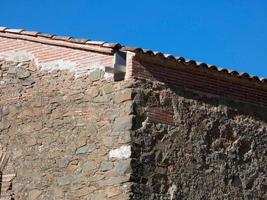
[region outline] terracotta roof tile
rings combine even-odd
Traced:
[[[186,63],[191,64],[197,66],[198,66],[195,60],[185,60]]]
[[[86,39],[80,39],[74,38],[70,38],[69,41],[75,43],[84,44],[88,41],[90,40]]]
[[[87,44],[94,45],[102,45],[106,42],[104,41],[95,41],[89,40],[85,43]]]
[[[228,70],[228,73],[232,75],[237,76],[239,73],[237,71],[233,70]]]
[[[70,43],[68,44],[75,43],[72,45],[67,45],[74,48],[78,45],[84,45],[85,49],[94,51],[100,51],[101,48],[108,49],[112,49],[108,51],[106,50],[102,52],[110,52],[118,50],[123,51],[128,51],[132,52],[146,56],[154,56],[163,59],[174,61],[180,63],[184,63],[190,65],[190,66],[208,68],[206,69],[216,71],[220,73],[227,74],[230,76],[235,76],[241,78],[252,80],[261,83],[267,83],[267,78],[260,78],[256,76],[249,75],[248,73],[239,73],[234,70],[229,70],[224,68],[220,68],[216,66],[207,64],[202,62],[198,62],[194,60],[188,60],[182,57],[176,57],[172,55],[168,54],[163,54],[162,52],[154,51],[137,47],[123,46],[118,43],[111,43],[103,41],[94,41],[86,39],[79,39],[70,37],[53,35],[54,34],[48,34],[20,29],[10,29],[6,27],[0,27],[0,33],[5,33],[18,34],[23,36],[34,37],[36,38],[35,41],[40,37],[46,38],[50,40],[60,41]],[[94,48],[93,46],[99,46]],[[14,38],[14,36],[11,37]]]
[[[26,31],[24,29],[21,33],[24,35],[32,36],[36,36],[40,33],[39,32],[31,31]]]
[[[7,27],[1,27],[0,25],[0,31],[3,31],[7,29]]]
[[[250,78],[251,77],[248,73],[242,72],[241,73],[240,72],[238,76],[242,78]]]
[[[117,43],[112,43],[104,42],[106,43],[102,44],[103,47],[107,47],[116,48],[121,48],[121,45]]]
[[[39,33],[38,32],[37,36],[48,38],[52,38],[54,35],[53,34]]]
[[[143,52],[143,49],[142,48],[134,47],[126,46],[122,46],[121,50],[124,51],[129,51],[137,53]]]
[[[20,33],[24,30],[22,29],[5,29],[5,32],[14,33]]]
[[[179,62],[185,62],[185,58],[181,57],[177,57],[176,60]]]
[[[68,41],[73,37],[61,36],[53,35],[52,39],[57,40]]]

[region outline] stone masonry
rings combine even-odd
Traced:
[[[175,60],[170,56],[129,47],[122,47],[117,44],[78,40],[13,29],[0,28],[0,200],[124,200],[171,200],[190,199],[194,200],[219,199],[267,200],[267,89],[266,80],[233,71],[229,71],[181,59]]]
[[[132,107],[130,82],[115,82],[108,80],[101,80],[104,74],[102,70],[97,70],[85,77],[75,78],[74,74],[64,71],[55,71],[51,73],[47,71],[37,71],[31,62],[1,62],[1,68],[2,72],[1,85],[0,116],[1,116],[0,129],[1,133],[0,138],[1,150],[11,155],[8,161],[9,169],[4,169],[3,174],[11,173],[16,175],[11,188],[13,199],[93,199],[127,199],[127,193],[129,189],[129,179],[131,171],[130,162],[131,149],[129,145],[130,139],[130,131],[132,124]]]
[[[172,90],[164,85],[154,82],[136,82],[134,106],[137,119],[134,124],[135,130],[132,135],[133,149],[132,157],[135,161],[132,166],[133,170],[133,199],[168,199],[172,200],[177,199],[257,199],[263,200],[267,198],[267,157],[266,153],[267,147],[267,109],[257,107],[220,98],[211,98],[195,93],[179,90]],[[174,120],[170,121],[167,116],[165,123],[155,122],[155,114],[148,113],[151,108],[157,109],[159,114],[164,111],[172,114]]]

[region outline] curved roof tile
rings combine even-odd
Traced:
[[[176,57],[172,55],[168,54],[165,54],[161,52],[155,51],[150,50],[137,47],[125,46],[120,45],[122,44],[117,43],[113,43],[102,41],[95,41],[87,39],[80,39],[67,36],[60,36],[52,34],[48,34],[39,32],[31,31],[20,29],[12,29],[5,27],[1,27],[0,25],[0,32],[5,33],[19,34],[22,35],[34,37],[42,37],[53,40],[57,40],[62,41],[79,44],[82,45],[93,45],[101,47],[110,48],[114,50],[128,51],[136,53],[141,54],[158,57],[163,59],[172,60],[173,60],[180,63],[190,64],[196,67],[203,67],[208,69],[211,70],[237,77],[252,80],[261,83],[267,84],[267,78],[260,78],[256,76],[250,75],[247,73],[240,73],[234,70],[230,70],[225,68],[220,68],[214,65],[210,65],[206,63],[200,62],[198,62],[194,60],[188,59],[188,60],[182,57]]]

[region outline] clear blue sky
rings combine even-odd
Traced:
[[[187,58],[241,71],[245,71],[261,77],[267,77],[267,0],[162,0],[53,0],[1,0],[0,25],[15,28],[21,28],[56,34],[87,38],[94,40],[101,40],[113,42],[118,42],[124,45],[136,46],[164,52]]]

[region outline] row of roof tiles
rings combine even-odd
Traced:
[[[10,33],[23,35],[28,36],[37,37],[41,37],[53,40],[57,40],[84,45],[90,45],[108,48],[115,50],[128,51],[136,53],[141,54],[157,57],[164,59],[170,60],[181,63],[191,64],[190,66],[198,67],[202,67],[211,70],[226,74],[230,76],[252,80],[260,83],[264,83],[267,84],[267,78],[260,78],[256,76],[253,76],[247,73],[240,73],[234,70],[230,70],[225,68],[221,68],[214,65],[210,65],[202,62],[198,62],[194,60],[188,60],[182,57],[176,57],[172,55],[159,52],[136,47],[124,46],[118,43],[113,43],[101,41],[95,41],[87,39],[79,39],[71,37],[65,36],[60,36],[52,34],[40,33],[42,32],[29,31],[21,29],[12,29],[5,27],[0,27],[0,32],[5,33]]]
[[[10,29],[6,27],[0,27],[0,32],[12,33],[17,34],[29,36],[38,37],[43,37],[48,39],[64,41],[74,43],[88,45],[94,45],[111,48],[115,48],[117,49],[121,48],[121,45],[118,43],[113,43],[102,41],[95,41],[88,39],[80,39],[67,36],[61,36],[53,34],[48,34],[34,31],[30,31],[21,29]]]

